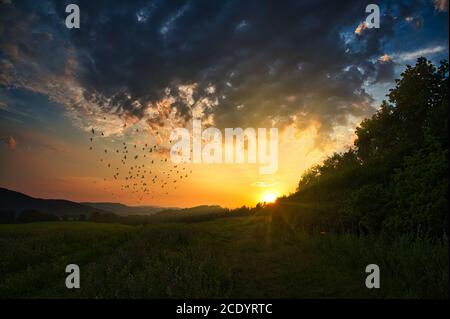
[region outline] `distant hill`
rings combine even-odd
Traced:
[[[171,209],[166,209],[161,211],[157,213],[152,216],[152,221],[198,221],[225,216],[229,214],[227,209],[217,205],[202,205],[194,207],[175,210]]]
[[[71,201],[55,199],[42,199],[36,198],[14,191],[3,188],[0,188],[0,211],[14,211],[16,216],[25,210],[34,210],[60,217],[64,216],[72,216],[70,217],[78,216],[82,214],[89,216],[95,212],[102,213],[109,213],[109,211],[99,208],[97,208]]]
[[[123,204],[106,202],[88,203],[79,203],[66,200],[52,199],[44,199],[34,198],[25,194],[0,187],[0,222],[8,223],[13,222],[21,222],[19,216],[23,215],[25,221],[47,221],[52,220],[52,216],[58,218],[65,217],[78,217],[83,214],[87,220],[98,222],[110,222],[130,224],[143,224],[153,222],[189,222],[200,221],[223,217],[229,215],[228,210],[216,205],[205,205],[188,208],[174,208],[151,206],[128,206]]]
[[[81,204],[89,206],[98,209],[104,210],[121,216],[136,215],[152,215],[164,210],[169,209],[173,210],[177,210],[179,208],[171,208],[155,206],[129,206],[122,204],[118,203],[106,202],[82,202]]]

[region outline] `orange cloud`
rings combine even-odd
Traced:
[[[356,28],[354,32],[355,34],[360,35],[361,35],[364,30],[368,28],[368,26],[366,22],[364,21],[360,23]]]
[[[14,137],[10,136],[8,137],[4,137],[0,138],[1,142],[2,141],[12,149],[16,149],[17,143],[16,139]]]
[[[379,58],[379,62],[380,61],[385,63],[390,62],[392,61],[392,57],[387,54],[385,54]]]
[[[448,12],[449,5],[449,1],[447,0],[434,0],[435,9],[438,11],[444,12]]]

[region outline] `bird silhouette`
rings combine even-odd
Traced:
[[[184,163],[176,165],[171,164],[168,157],[164,155],[168,153],[167,149],[157,144],[150,146],[146,142],[143,147],[138,147],[140,143],[138,142],[132,144],[134,149],[133,160],[133,165],[129,165],[128,150],[128,144],[124,141],[111,141],[105,137],[104,143],[109,145],[103,149],[104,158],[100,158],[100,162],[107,162],[105,166],[110,173],[103,179],[105,183],[110,182],[104,185],[104,190],[109,192],[115,196],[119,197],[128,193],[136,196],[136,200],[140,202],[146,199],[154,199],[156,195],[169,195],[169,191],[162,193],[157,191],[157,189],[177,190],[177,184],[184,180],[188,179],[193,170],[187,170]],[[89,149],[93,150],[95,144],[90,144]],[[96,132],[92,127],[91,131],[94,136]],[[94,139],[90,136],[89,141],[93,143]],[[121,147],[117,147],[114,143],[120,143]],[[177,177],[170,175],[175,171]],[[104,132],[100,132],[101,136],[105,136]],[[149,170],[151,164],[154,169]],[[140,132],[137,128],[135,132]]]

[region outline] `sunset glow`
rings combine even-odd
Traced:
[[[327,4],[329,11],[339,13],[331,18],[323,9],[312,10],[314,19],[300,19],[304,5],[284,3],[279,7],[288,20],[276,18],[270,6],[252,2],[243,6],[215,3],[208,7],[211,25],[205,28],[201,5],[192,3],[182,10],[168,2],[149,9],[142,3],[133,1],[120,7],[120,15],[109,4],[82,5],[83,16],[101,19],[86,18],[79,29],[67,29],[56,12],[64,13],[63,3],[48,3],[52,10],[32,4],[28,9],[7,1],[1,4],[6,18],[1,21],[0,132],[0,186],[43,198],[61,198],[76,201],[120,202],[126,204],[186,207],[214,203],[229,208],[274,201],[275,197],[294,193],[303,172],[331,155],[353,145],[356,125],[376,111],[388,88],[402,71],[401,65],[412,62],[424,52],[437,61],[447,56],[444,27],[433,28],[433,38],[430,42],[430,29],[414,30],[414,46],[409,40],[411,19],[393,19],[404,37],[401,41],[390,31],[385,38],[370,38],[370,28],[362,22],[365,15],[363,7],[356,16],[354,9],[342,9],[340,4]],[[221,153],[213,163],[192,160],[177,167],[170,161],[170,149],[178,141],[170,139],[173,130],[179,128],[192,132],[194,119],[198,121],[203,129],[216,129],[222,133]],[[225,128],[264,130],[277,129],[277,165],[265,175],[262,169],[270,166],[270,161],[263,162],[256,151],[257,162],[248,161],[248,143],[244,148],[245,161],[226,161]],[[426,10],[442,12],[441,8],[429,4]],[[265,12],[260,19],[251,19],[255,12]],[[318,21],[325,21],[334,27],[322,26]],[[204,143],[204,137],[200,136],[195,141]],[[393,10],[393,16],[403,12]]]
[[[267,193],[263,194],[262,198],[262,202],[268,203],[272,203],[276,201],[277,197],[278,196],[274,193]]]

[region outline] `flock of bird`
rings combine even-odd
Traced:
[[[104,132],[98,132],[92,127],[91,133],[89,150],[101,154],[99,159],[100,163],[106,167],[110,175],[103,178],[106,183],[109,179],[120,186],[120,194],[112,191],[110,195],[120,197],[126,193],[130,193],[134,195],[139,203],[145,200],[154,198],[158,194],[169,195],[170,192],[176,190],[178,185],[182,182],[187,180],[192,174],[192,170],[188,168],[185,162],[177,164],[173,164],[168,156],[168,150],[160,145],[147,143],[143,144],[122,142],[119,146],[106,148],[100,145],[96,145],[95,141],[99,138],[104,137]],[[104,191],[109,191],[108,187],[104,186]],[[136,133],[139,133],[139,129],[136,129]]]

